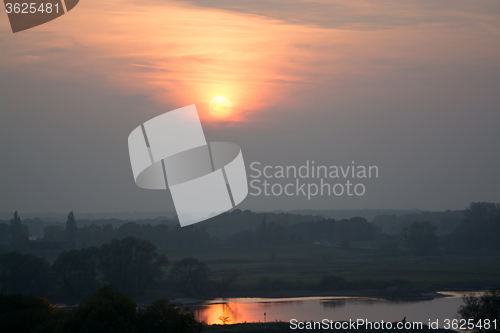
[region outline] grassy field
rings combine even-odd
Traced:
[[[445,290],[476,290],[500,285],[500,252],[482,252],[462,254],[442,254],[424,257],[412,256],[407,251],[395,256],[383,256],[377,250],[377,245],[372,242],[352,243],[351,248],[331,247],[319,245],[306,245],[271,247],[260,247],[159,249],[158,252],[166,255],[171,263],[164,269],[167,274],[176,262],[187,257],[194,257],[207,264],[210,268],[212,281],[220,281],[229,269],[237,269],[241,274],[237,281],[225,295],[230,297],[247,296],[270,297],[337,295],[371,295],[383,296],[380,291],[358,290],[347,290],[332,292],[318,289],[317,285],[322,277],[333,275],[345,278],[348,282],[366,280],[388,282],[394,280],[405,280],[411,282],[413,291],[426,292]],[[273,287],[259,291],[259,281],[263,278],[273,279],[278,286],[289,283],[291,287],[284,287],[283,290],[274,292]],[[53,251],[34,253],[46,258],[52,263],[60,253]]]
[[[206,263],[210,268],[214,280],[221,278],[225,271],[234,268],[242,273],[237,283],[237,290],[250,289],[260,278],[267,277],[291,282],[299,280],[303,282],[305,286],[317,283],[323,276],[332,275],[343,277],[348,281],[368,279],[382,281],[401,279],[410,281],[422,289],[430,291],[458,289],[463,290],[500,285],[500,253],[470,253],[466,255],[446,254],[424,257],[419,257],[410,255],[382,256],[369,244],[354,244],[353,248],[328,247],[316,245],[306,245],[278,247],[228,248],[193,249],[160,249],[159,252],[166,254],[172,264],[185,257],[194,257]]]

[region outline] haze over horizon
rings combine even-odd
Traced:
[[[369,221],[374,217],[378,215],[394,215],[398,216],[408,214],[435,212],[442,212],[440,211],[432,211],[415,208],[413,209],[315,209],[270,210],[256,211],[251,210],[254,213],[284,213],[302,215],[313,215],[321,216],[325,218],[344,219],[344,218],[363,217]],[[175,219],[178,214],[174,211],[123,211],[121,212],[73,212],[77,220],[94,219],[106,219],[133,220],[167,218],[170,219]],[[33,219],[37,218],[44,219],[55,219],[64,222],[67,218],[69,212],[18,212],[22,219]],[[15,212],[13,211],[0,212],[0,220],[10,220]],[[232,210],[227,212],[231,214]]]

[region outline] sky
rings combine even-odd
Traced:
[[[165,112],[195,103],[208,141],[229,141],[240,145],[251,182],[250,163],[300,167],[308,162],[328,166],[378,166],[378,178],[354,180],[366,186],[363,196],[281,196],[249,195],[237,208],[256,210],[327,209],[418,209],[430,210],[463,209],[472,201],[500,202],[500,2],[494,1],[263,1],[200,0],[196,1],[82,0],[72,11],[46,24],[13,34],[5,10],[0,15],[0,211],[41,212],[86,212],[174,211],[170,192],[145,190],[134,185],[126,141],[131,131],[142,123]],[[233,103],[233,112],[225,119],[214,118],[208,110],[211,99],[223,95]],[[284,185],[297,179],[269,179]],[[328,179],[332,184],[346,180]]]

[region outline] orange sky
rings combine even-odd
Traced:
[[[133,127],[170,110],[193,104],[197,105],[207,139],[234,142],[242,147],[246,162],[257,161],[271,165],[303,165],[307,159],[326,165],[360,163],[379,166],[384,180],[370,186],[365,196],[355,199],[322,197],[308,203],[299,198],[247,197],[243,209],[271,210],[282,209],[383,208],[462,209],[472,201],[497,201],[499,158],[490,152],[498,150],[500,43],[499,0],[407,0],[354,1],[348,0],[254,0],[242,1],[220,0],[113,0],[107,1],[83,0],[66,15],[26,31],[12,33],[6,11],[0,11],[0,141],[2,164],[0,202],[10,209],[37,211],[89,211],[168,210],[161,195],[141,193],[131,180],[126,139]],[[216,95],[230,98],[234,110],[230,118],[216,119],[208,113],[208,104]],[[67,184],[80,188],[77,194]]]
[[[21,48],[11,49],[4,62],[22,67],[29,63],[45,63],[50,66],[39,68],[43,75],[53,76],[58,74],[58,70],[71,71],[78,76],[96,75],[133,93],[145,93],[152,96],[161,103],[167,101],[179,106],[196,104],[203,118],[209,117],[207,106],[212,98],[220,95],[228,97],[236,108],[231,121],[243,120],[248,114],[257,110],[264,103],[281,100],[284,86],[304,83],[301,76],[286,70],[289,65],[286,53],[290,45],[311,33],[318,34],[321,29],[281,24],[277,21],[256,16],[199,8],[185,4],[149,5],[146,11],[142,4],[131,2],[98,2],[90,0],[79,3],[77,10],[60,19],[39,27],[40,31],[34,30],[15,35],[17,44],[22,39]],[[38,39],[39,33],[50,30],[59,31],[46,38]],[[49,50],[45,54],[39,50]],[[77,50],[64,52],[68,49]]]
[[[81,1],[77,9],[54,21],[21,33],[9,34],[6,17],[1,22],[1,31],[6,39],[3,43],[15,43],[16,47],[6,48],[1,66],[17,67],[51,77],[71,73],[76,78],[95,76],[131,94],[147,94],[158,102],[179,107],[195,103],[204,121],[220,121],[209,116],[208,104],[214,96],[226,96],[235,105],[233,114],[221,121],[239,122],[259,119],[259,112],[277,105],[302,105],[306,108],[316,96],[309,94],[306,99],[296,98],[297,91],[320,88],[341,89],[344,82],[369,79],[383,74],[389,76],[398,71],[398,64],[419,66],[429,60],[448,62],[450,53],[455,53],[457,57],[474,57],[474,53],[463,54],[462,43],[465,38],[473,45],[479,34],[468,29],[459,34],[461,28],[440,23],[424,23],[391,29],[326,28],[311,24],[294,24],[278,19],[232,11],[197,7],[188,3],[167,1],[148,4],[131,0],[102,2],[95,0]],[[379,8],[370,3],[360,2],[353,10],[378,12]],[[408,7],[394,9],[395,15],[415,16]],[[434,34],[438,24],[440,33]]]

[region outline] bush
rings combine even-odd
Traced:
[[[201,332],[202,324],[196,320],[194,313],[185,308],[173,305],[166,300],[157,300],[151,305],[138,310],[134,301],[123,293],[113,290],[111,286],[107,286],[100,289],[91,296],[86,298],[82,305],[70,312],[67,320],[60,321],[53,331],[56,332],[67,332],[84,333],[88,332],[99,333],[127,332],[132,333],[196,333]]]
[[[155,301],[153,304],[143,309],[140,309],[138,315],[138,326],[141,332],[156,333],[197,333],[202,331],[203,325],[196,320],[194,313],[185,308],[176,306],[163,299]]]
[[[464,303],[466,304],[461,306],[458,311],[460,317],[466,320],[472,319],[475,324],[481,322],[483,326],[482,328],[477,327],[474,331],[477,332],[493,331],[493,328],[487,329],[484,328],[484,323],[487,318],[491,321],[496,319],[497,325],[497,329],[494,331],[500,331],[500,327],[498,325],[500,322],[500,288],[494,288],[479,296],[468,296],[464,297]]]
[[[9,295],[4,295],[0,294],[0,332],[5,333],[16,333],[33,332],[37,330],[41,330],[59,310],[51,305],[49,300],[47,298],[28,295],[21,295],[17,294]]]
[[[62,331],[73,332],[77,333],[82,332],[106,333],[133,332],[137,321],[136,314],[136,306],[135,302],[124,294],[113,290],[111,286],[107,286],[100,289],[89,297],[86,297],[82,305],[73,310],[70,318],[65,324]]]

